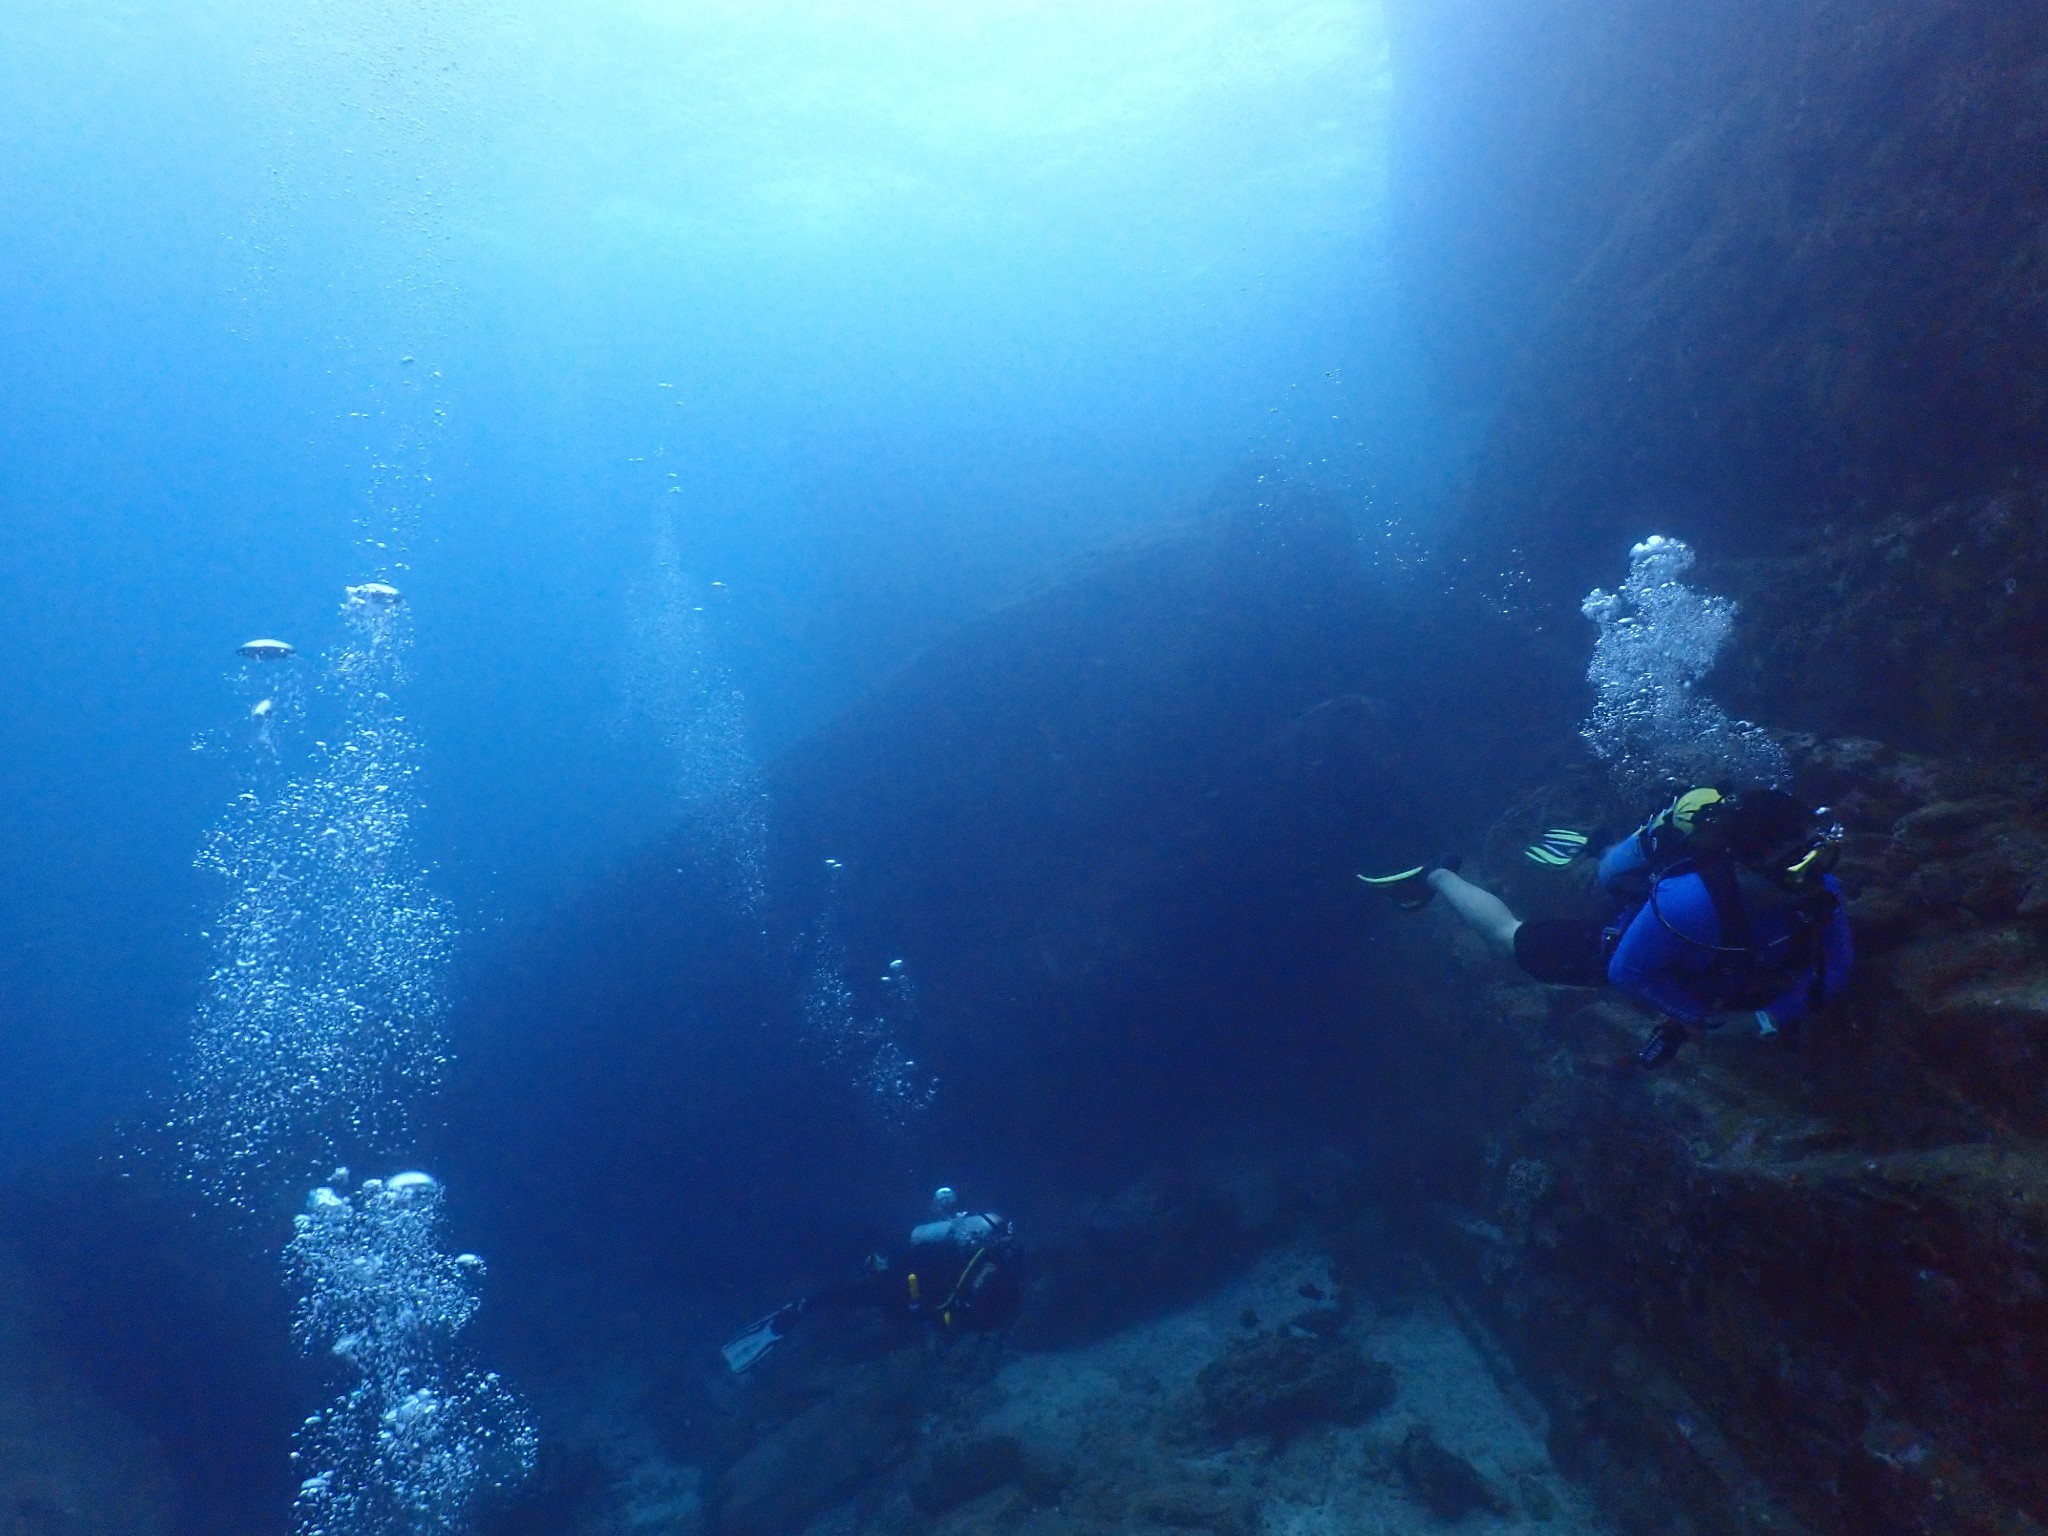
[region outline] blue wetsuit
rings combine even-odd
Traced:
[[[1641,836],[1633,834],[1610,849],[1600,862],[1599,879],[1603,889],[1637,908],[1622,919],[1622,936],[1608,964],[1608,981],[1657,1010],[1689,1025],[1699,1025],[1717,1006],[1706,993],[1717,958],[1713,948],[1725,942],[1707,883],[1697,874],[1674,875],[1656,882],[1654,911],[1646,900],[1650,867]],[[1853,962],[1853,942],[1838,883],[1828,875],[1822,882],[1836,898],[1834,912],[1820,934],[1820,969],[1824,996],[1833,997],[1846,985]],[[1813,968],[1807,966],[1791,977],[1781,994],[1762,1008],[1776,1028],[1799,1021],[1810,1012]],[[1750,912],[1750,947],[1764,954],[1790,937],[1791,914],[1784,906],[1760,903]]]

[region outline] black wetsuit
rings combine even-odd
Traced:
[[[1021,1302],[1021,1253],[1010,1224],[995,1216],[967,1215],[953,1220],[954,1234],[935,1241],[913,1242],[889,1255],[876,1255],[860,1277],[813,1292],[802,1304],[804,1311],[870,1310],[907,1320],[920,1318],[946,1330],[986,1331],[1003,1327],[1014,1318]]]

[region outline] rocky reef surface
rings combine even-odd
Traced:
[[[2048,964],[2039,926],[2044,858],[2039,787],[1895,753],[1868,741],[1791,741],[1804,793],[1840,806],[1853,829],[1841,872],[1862,955],[1853,989],[1812,1026],[1784,1039],[1711,1038],[1653,1078],[1630,1059],[1645,1019],[1611,995],[1526,982],[1443,921],[1406,935],[1412,1006],[1438,1021],[1402,1071],[1417,1109],[1406,1141],[1415,1230],[1546,1390],[1559,1464],[1599,1481],[1634,1528],[1733,1533],[1785,1529],[1777,1499],[1818,1532],[2031,1532],[2048,1496],[2040,1434],[2047,1195],[2040,1149]],[[1544,826],[1615,817],[1590,778],[1537,791],[1496,827],[1479,871],[1533,913],[1596,912],[1584,882],[1521,861],[1518,848]],[[1485,1108],[1425,1095],[1446,1073],[1483,1088]]]
[[[1704,579],[1748,602],[1742,658],[1730,665],[1768,720],[1820,733],[1864,735],[1937,756],[2048,751],[2038,686],[2044,486],[2048,486],[2044,256],[2048,17],[1983,0],[1711,1],[1677,8],[1635,0],[1515,0],[1505,5],[1394,5],[1398,70],[1408,98],[1397,118],[1405,282],[1447,405],[1480,421],[1448,544],[1457,570],[1524,607],[1538,648],[1554,643],[1580,597],[1647,531],[1686,537],[1702,551]]]
[[[1400,129],[1412,195],[1404,231],[1411,288],[1422,315],[1483,333],[1438,354],[1484,376],[1492,407],[1459,537],[1467,550],[1516,548],[1544,601],[1571,603],[1602,553],[1640,536],[1644,511],[1658,509],[1703,547],[1771,554],[1829,523],[1840,529],[2039,485],[2044,446],[2042,237],[2048,201],[2038,170],[2048,131],[2039,82],[2048,58],[2048,18],[1982,0],[1722,1],[1676,8],[1629,0],[1515,0],[1502,6],[1395,6],[1411,102]]]
[[[661,1380],[636,1413],[612,1408],[557,1428],[553,1476],[564,1501],[546,1528],[615,1536],[767,1536],[912,1531],[955,1536],[1096,1536],[1100,1533],[1425,1533],[1468,1518],[1473,1531],[1601,1534],[1618,1529],[1553,1461],[1547,1410],[1520,1384],[1492,1332],[1347,1184],[1325,1186],[1318,1201],[1244,1210],[1243,1169],[1203,1200],[1231,1257],[1228,1273],[1183,1304],[1130,1315],[1083,1338],[1046,1339],[1069,1325],[1056,1295],[1089,1245],[1073,1232],[1048,1247],[1049,1271],[1024,1329],[1010,1340],[966,1339],[877,1352],[858,1328],[790,1344],[738,1383],[707,1374],[703,1360],[682,1355],[649,1369]],[[1141,1255],[1133,1211],[1147,1211],[1162,1243],[1186,1225],[1187,1209],[1156,1186],[1125,1192],[1114,1222]],[[621,1434],[655,1400],[667,1405],[654,1435]],[[571,1412],[591,1401],[587,1383],[565,1383],[557,1401]]]

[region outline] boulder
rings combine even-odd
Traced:
[[[1514,1513],[1511,1503],[1483,1477],[1468,1459],[1440,1445],[1429,1425],[1412,1425],[1397,1450],[1395,1464],[1408,1488],[1432,1515],[1441,1520],[1456,1521],[1478,1510],[1505,1517]]]
[[[713,1528],[718,1536],[786,1536],[810,1517],[840,1502],[903,1450],[928,1404],[929,1372],[919,1354],[906,1352],[851,1370],[831,1397],[809,1408],[765,1437],[720,1476],[713,1495]]]
[[[941,1513],[967,1501],[1023,1479],[1027,1471],[1022,1445],[1014,1435],[999,1434],[959,1438],[933,1446],[925,1455],[910,1485],[910,1500],[918,1510],[928,1515]]]
[[[1195,1388],[1200,1431],[1217,1441],[1229,1442],[1263,1434],[1282,1442],[1304,1431],[1327,1425],[1358,1425],[1390,1405],[1396,1393],[1393,1372],[1385,1363],[1370,1359],[1349,1340],[1292,1326],[1238,1340],[1198,1375]]]

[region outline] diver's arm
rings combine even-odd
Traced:
[[[1854,963],[1854,943],[1852,929],[1846,910],[1841,903],[1841,891],[1833,876],[1828,876],[1826,882],[1837,898],[1836,909],[1822,936],[1824,998],[1832,1000],[1847,988]]]
[[[1803,977],[1757,1013],[1760,1030],[1766,1018],[1774,1030],[1800,1022],[1811,1013],[1809,993],[1811,989],[1810,977]]]
[[[1631,922],[1609,964],[1609,982],[1661,1012],[1689,1026],[1700,1026],[1710,1011],[1708,1003],[1673,976],[1673,966],[1683,956],[1683,940],[1669,931],[1653,910],[1646,906]]]
[[[1853,937],[1848,918],[1840,903],[1840,890],[1830,876],[1827,883],[1837,896],[1836,909],[1821,933],[1819,965],[1821,969],[1823,1003],[1837,998],[1847,985],[1854,961]],[[1801,1021],[1812,1013],[1812,973],[1808,972],[1799,978],[1763,1010],[1774,1026],[1780,1027]]]

